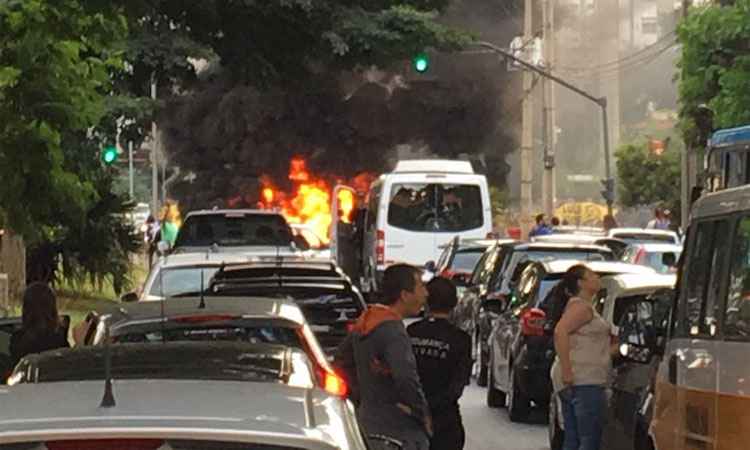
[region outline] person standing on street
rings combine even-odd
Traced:
[[[174,246],[179,229],[179,212],[176,205],[170,201],[167,201],[163,211],[160,230],[161,240],[165,241],[169,243],[170,248]]]
[[[34,282],[27,287],[24,293],[22,311],[22,327],[12,334],[9,346],[12,368],[26,355],[38,353],[59,348],[66,348],[70,346],[67,338],[69,327],[69,323],[61,319],[58,313],[56,296],[52,290],[46,283]]]
[[[538,214],[535,218],[536,225],[529,233],[529,238],[536,236],[547,235],[552,233],[552,229],[549,227],[545,221],[545,214]]]
[[[651,221],[650,220],[645,228],[650,229],[669,230],[669,219],[665,216],[664,211],[659,207],[654,208],[654,217]]]
[[[434,431],[429,450],[463,450],[465,441],[465,433],[459,408],[458,401],[470,379],[472,366],[471,349],[471,339],[468,334],[448,321],[449,316],[457,303],[456,287],[450,280],[440,277],[435,277],[427,284],[429,313],[429,317],[411,325],[406,329],[410,336],[417,362],[419,376],[431,411]]]
[[[387,267],[382,280],[382,304],[371,305],[356,322],[351,332],[337,350],[334,365],[346,379],[351,389],[360,422],[367,435],[379,435],[401,441],[404,450],[427,450],[432,432],[432,421],[428,405],[420,383],[416,362],[409,337],[403,323],[403,318],[416,316],[425,304],[427,291],[421,280],[421,271],[410,265],[399,264]]]
[[[563,420],[565,425],[563,450],[600,450],[606,408],[606,397],[605,388],[611,367],[612,341],[612,328],[595,310],[592,303],[594,296],[599,292],[601,285],[598,275],[583,265],[575,265],[567,271],[560,282],[564,291],[571,295],[554,330],[554,344],[557,355],[550,372],[555,394],[561,399]]]

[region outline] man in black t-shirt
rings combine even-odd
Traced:
[[[407,331],[410,336],[417,363],[421,383],[433,416],[433,435],[430,446],[430,450],[460,450],[464,447],[465,435],[458,403],[464,388],[469,382],[472,364],[471,355],[471,339],[469,335],[449,322],[448,317],[457,303],[456,288],[450,280],[437,276],[427,284],[429,312],[429,317],[409,326]]]

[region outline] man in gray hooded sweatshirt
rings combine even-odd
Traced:
[[[358,320],[347,339],[340,345],[335,360],[335,365],[346,379],[352,391],[360,422],[367,435],[381,435],[400,441],[406,450],[428,450],[432,427],[430,411],[420,383],[410,339],[402,322],[404,318],[417,315],[426,302],[427,291],[421,279],[421,272],[413,266],[398,264],[386,269],[383,279],[383,297],[382,304],[371,305]]]

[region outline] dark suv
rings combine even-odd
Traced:
[[[510,420],[515,422],[525,420],[532,406],[548,407],[552,389],[549,373],[555,354],[551,328],[545,326],[549,306],[555,300],[552,289],[571,266],[583,262],[576,260],[557,260],[547,262],[539,261],[527,263],[511,293],[498,307],[500,311],[489,337],[489,360],[487,402],[488,407],[502,407],[507,403]],[[586,265],[599,275],[632,273],[637,274],[656,274],[651,268],[618,262],[601,261],[586,261]]]
[[[272,262],[231,265],[219,270],[212,278],[210,288],[211,296],[255,296],[294,299],[302,310],[306,319],[325,352],[330,356],[346,336],[356,320],[366,308],[363,296],[345,273],[335,263],[307,261],[287,258]]]

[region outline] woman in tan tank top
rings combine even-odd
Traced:
[[[572,295],[568,301],[561,318],[555,328],[554,341],[557,356],[551,370],[551,376],[555,392],[560,398],[565,429],[564,450],[598,450],[600,447],[606,404],[605,386],[611,365],[611,326],[593,309],[592,300],[601,288],[598,275],[583,265],[575,265],[568,270],[561,281],[568,293]]]

